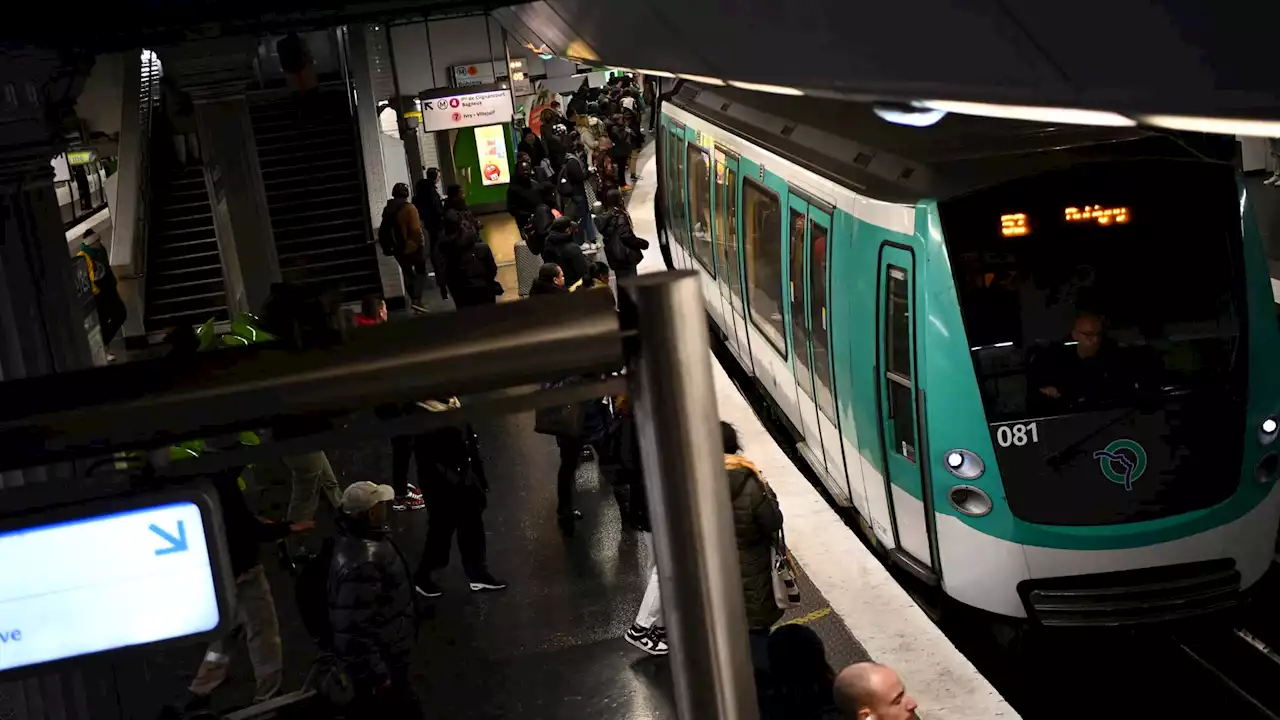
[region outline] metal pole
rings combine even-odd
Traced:
[[[647,275],[621,283],[634,305],[634,322],[639,331],[639,349],[629,369],[654,532],[663,608],[669,634],[678,716],[687,720],[756,720],[758,716],[730,499],[724,475],[718,419],[700,282],[695,272],[683,271]]]

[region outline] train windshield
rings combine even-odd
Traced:
[[[1087,411],[1134,404],[1138,396],[1226,388],[1239,336],[1237,302],[1240,212],[1230,171],[1196,163],[1135,161],[1078,168],[1011,184],[942,206],[942,216],[972,353],[989,419],[994,422],[1044,415]]]
[[[1223,449],[1239,447],[1245,354],[1240,344],[1243,294],[1239,205],[1232,170],[1208,163],[1145,160],[1090,164],[1013,182],[941,204],[940,211],[974,366],[1005,483],[1014,475],[1043,479],[1048,472],[1063,482],[1008,488],[1011,509],[1025,519],[1046,523],[1087,524],[1139,520],[1192,509],[1220,500],[1236,482],[1205,483],[1204,474],[1232,476]],[[1099,476],[1124,486],[1120,493],[1093,485]]]

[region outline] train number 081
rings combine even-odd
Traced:
[[[1020,447],[1029,443],[1039,443],[1037,423],[1033,423],[1023,424],[1002,425],[997,428],[996,437],[999,446],[1006,448],[1012,445]]]

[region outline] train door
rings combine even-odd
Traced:
[[[669,228],[676,241],[672,246],[673,258],[678,269],[693,269],[689,245],[688,230],[686,222],[685,188],[686,184],[684,126],[673,121],[669,130],[667,147],[669,175],[667,179]]]
[[[740,190],[738,157],[725,150],[725,164],[726,168],[724,194],[727,217],[727,233],[725,247],[727,275],[725,286],[729,294],[729,310],[734,322],[737,346],[743,366],[750,374],[754,375],[744,295],[738,207]]]
[[[728,211],[726,154],[718,146],[714,151],[714,176],[715,180],[712,190],[714,220],[713,224],[718,298],[723,320],[722,328],[726,337],[726,345],[742,365],[744,354],[739,345],[734,315],[731,310],[732,300],[730,292],[729,245],[731,240],[728,227],[732,221]]]
[[[897,548],[910,557],[898,559],[922,576],[932,576],[934,567],[928,513],[927,492],[919,455],[919,433],[915,358],[914,255],[904,246],[885,244],[881,249],[879,264],[876,380],[879,392],[879,410],[884,453],[885,475]]]
[[[821,432],[818,427],[817,408],[814,392],[811,351],[812,331],[807,303],[808,287],[806,272],[808,261],[808,222],[809,204],[795,193],[790,193],[787,229],[789,268],[787,295],[792,352],[792,369],[798,391],[797,396],[799,407],[800,425],[799,429],[803,437],[800,449],[812,466],[819,469],[826,468]]]
[[[817,425],[821,436],[829,490],[841,503],[852,503],[836,409],[831,336],[828,317],[829,255],[829,239],[832,228],[831,209],[810,203],[808,210],[808,251],[806,272],[808,279],[808,314],[811,333],[811,350],[814,396],[817,407]]]
[[[712,174],[711,139],[690,126],[686,131],[686,205],[689,246],[695,263],[694,268],[699,274],[705,306],[716,324],[722,329],[726,327],[717,281],[717,250],[713,233],[713,218],[712,197],[713,179]]]

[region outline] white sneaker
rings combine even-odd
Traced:
[[[1264,185],[1273,186],[1277,185],[1280,181],[1280,173],[1275,173],[1271,177],[1264,181]]]

